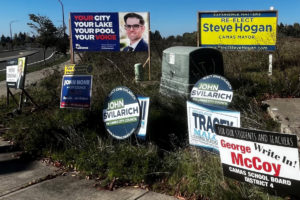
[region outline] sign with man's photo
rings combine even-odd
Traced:
[[[71,28],[72,34],[72,45],[74,51],[141,51],[148,51],[149,35],[149,12],[99,12],[85,13],[70,13]]]
[[[26,62],[26,57],[20,57],[22,58],[18,58],[10,60],[7,62],[6,73],[6,79],[7,87],[12,88],[19,89],[23,89],[24,87]]]

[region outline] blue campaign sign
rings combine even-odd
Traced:
[[[62,81],[61,100],[60,104],[60,108],[90,108],[92,85],[92,76],[90,75],[64,75]]]
[[[136,96],[129,88],[122,86],[113,89],[108,96],[105,103],[102,115],[105,126],[107,130],[114,138],[119,139],[125,139],[132,135],[138,128],[140,124],[140,107],[139,102]]]
[[[216,75],[212,74],[214,75],[209,75],[202,78],[196,83],[192,89],[191,94],[190,92],[192,101],[200,103],[209,104],[217,106],[227,107],[228,105],[232,100],[233,96],[232,87],[228,80],[222,76]]]
[[[110,13],[70,13],[71,24],[72,36],[73,49],[76,51],[120,51],[119,26],[119,20],[117,11]]]

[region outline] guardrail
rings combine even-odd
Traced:
[[[37,61],[32,63],[27,64],[27,66],[30,66],[36,64],[41,63],[50,59],[58,52],[56,51],[54,51],[51,55],[44,60]],[[1,71],[0,69],[0,72],[5,71],[6,71],[6,69],[2,69]]]

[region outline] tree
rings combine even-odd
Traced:
[[[30,28],[32,28],[37,32],[37,36],[36,41],[42,46],[44,55],[44,63],[46,62],[45,59],[46,50],[50,47],[51,47],[55,46],[57,39],[57,29],[54,25],[52,21],[47,17],[33,14],[29,14],[29,17],[32,22],[33,23],[26,23],[28,24]]]
[[[56,44],[56,50],[59,52],[64,53],[62,54],[66,55],[69,45],[69,40],[68,36],[65,32],[65,31],[64,27],[60,27],[58,28],[58,32],[57,39],[58,37]]]
[[[1,40],[1,45],[3,48],[6,47],[7,42],[6,38],[2,33]]]
[[[295,35],[293,36],[297,37],[300,37],[300,24],[298,23],[294,23],[294,29]]]

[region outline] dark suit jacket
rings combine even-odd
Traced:
[[[136,47],[134,51],[148,51],[148,45],[142,38]],[[124,48],[123,51],[127,52],[129,48],[128,46]]]

